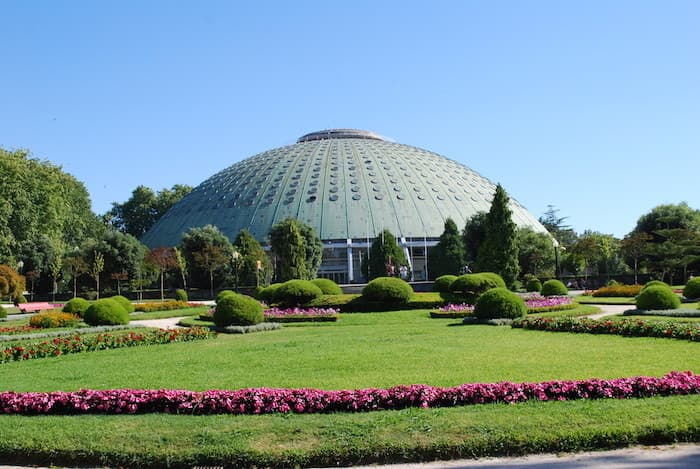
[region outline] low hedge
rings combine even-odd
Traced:
[[[224,327],[215,327],[214,329],[216,332],[232,334],[243,334],[276,330],[280,329],[283,326],[279,323],[275,322],[262,322],[252,325],[231,325]]]
[[[700,341],[700,323],[665,321],[624,320],[620,321],[604,320],[597,320],[586,318],[558,317],[554,318],[537,318],[527,317],[513,322],[512,327],[519,328],[558,332],[601,334],[611,334],[632,337],[647,337],[670,338],[694,341]]]
[[[619,284],[610,286],[602,287],[594,291],[591,296],[596,297],[636,297],[642,289],[642,285],[625,285]]]
[[[700,310],[694,309],[682,309],[660,310],[643,310],[633,309],[622,312],[624,316],[658,316],[682,318],[696,318],[700,317]]]
[[[65,354],[78,353],[110,349],[188,341],[212,338],[216,335],[204,328],[190,328],[186,329],[165,330],[161,329],[151,329],[141,332],[108,333],[86,336],[77,336],[73,334],[66,338],[57,337],[49,341],[20,345],[16,345],[0,350],[0,363],[58,356]]]
[[[174,300],[167,300],[169,301],[160,302],[138,303],[134,305],[135,311],[146,312],[166,311],[189,308],[202,306],[198,304],[192,304],[187,302]]]

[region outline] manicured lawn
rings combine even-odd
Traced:
[[[234,389],[245,387],[312,387],[330,389],[377,387],[416,383],[449,386],[467,382],[540,381],[555,379],[610,378],[640,375],[660,376],[672,370],[700,371],[700,344],[679,340],[542,332],[491,326],[460,326],[460,321],[430,319],[427,310],[365,314],[343,314],[337,323],[298,324],[275,331],[242,335],[221,335],[214,340],[94,352],[3,364],[0,390],[35,391],[123,388]],[[185,415],[79,416],[50,417],[0,416],[0,427],[13,437],[0,440],[0,460],[23,456],[22,462],[70,464],[75,463],[133,466],[251,464],[279,466],[393,461],[587,449],[681,440],[700,441],[700,396],[600,401],[540,402],[512,405],[486,405],[454,408],[402,410],[353,414],[194,417]]]
[[[631,297],[597,297],[585,295],[574,296],[575,301],[582,304],[609,304],[611,305],[624,304],[635,305],[635,298]]]

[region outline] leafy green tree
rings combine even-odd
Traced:
[[[68,275],[71,279],[73,284],[73,298],[77,297],[77,287],[78,279],[82,274],[87,273],[88,267],[83,257],[77,251],[67,254],[63,261],[63,265],[64,273]]]
[[[167,271],[177,267],[177,262],[173,248],[160,247],[151,249],[146,255],[145,259],[146,263],[150,265],[158,271],[160,280],[160,291],[161,301],[164,301],[164,278]],[[207,246],[206,248],[211,248],[211,246]]]
[[[361,268],[362,272],[368,282],[378,277],[390,277],[399,276],[401,266],[409,267],[404,250],[399,246],[395,237],[389,230],[384,230],[374,239],[370,248],[369,257],[362,260]]]
[[[465,247],[465,263],[471,265],[473,271],[478,269],[477,261],[479,249],[483,242],[486,236],[486,228],[487,212],[477,212],[467,221],[462,233],[463,242]]]
[[[0,205],[0,262],[16,262],[20,252],[26,254],[30,249],[30,243],[39,244],[43,238],[59,242],[66,246],[78,246],[86,239],[99,233],[100,225],[96,216],[92,213],[89,195],[83,184],[51,163],[33,158],[27,151],[21,150],[10,152],[0,148],[0,193],[4,202]],[[47,264],[43,271],[48,272]]]
[[[230,240],[216,227],[212,225],[192,228],[184,234],[179,248],[189,267],[190,279],[190,283],[196,286],[209,285],[213,282],[216,283],[223,281],[228,274],[228,267],[232,259],[233,249]],[[227,260],[226,266],[222,266],[214,271],[214,279],[210,278],[210,273],[207,267],[202,267],[202,264],[195,259],[195,253],[201,253],[206,249],[211,253],[211,246],[217,246],[222,254]]]
[[[96,291],[97,299],[99,299],[100,291],[100,275],[104,269],[104,255],[100,252],[94,250],[91,258],[88,263],[88,274],[94,279],[96,287]]]
[[[311,280],[315,278],[322,261],[323,247],[322,241],[318,236],[313,228],[309,225],[297,220],[300,232],[304,239],[306,271],[307,275],[306,279]]]
[[[634,273],[634,283],[638,285],[638,273],[639,259],[644,255],[647,244],[653,237],[647,233],[641,232],[634,232],[629,234],[621,240],[620,249],[621,247],[621,253],[627,258],[632,260]]]
[[[518,231],[518,260],[521,274],[531,274],[537,277],[554,277],[555,259],[554,243],[551,236],[546,233],[536,232],[530,228],[520,228]]]
[[[501,276],[509,288],[513,288],[518,277],[519,271],[517,237],[517,229],[515,224],[512,220],[512,212],[508,206],[509,198],[502,186],[498,183],[491,206],[486,218],[486,236],[479,250],[477,261],[479,270],[494,272]]]
[[[170,189],[164,189],[156,193],[151,188],[141,185],[134,189],[130,198],[124,203],[112,203],[112,209],[105,215],[111,224],[120,231],[138,238],[144,234],[176,203],[192,190],[191,186],[177,184]]]
[[[465,249],[462,237],[460,235],[458,227],[452,219],[448,218],[444,224],[444,230],[439,239],[438,244],[431,249],[428,258],[428,272],[433,279],[443,275],[450,274],[459,274],[466,263]]]
[[[232,259],[236,285],[268,285],[273,274],[273,268],[272,263],[268,255],[260,244],[252,235],[249,231],[244,229],[240,231],[233,243],[234,252],[238,252],[238,259]],[[260,268],[257,267],[260,262]]]
[[[677,275],[682,275],[686,279],[688,266],[699,263],[698,258],[700,251],[700,211],[690,207],[684,202],[679,204],[669,204],[656,206],[648,213],[639,218],[636,226],[631,235],[644,233],[650,237],[646,245],[640,263],[651,272],[656,272],[663,279],[668,276],[672,280]]]
[[[180,249],[174,247],[174,254],[178,270],[180,274],[182,282],[183,288],[185,290],[187,290],[187,284],[188,266],[187,261],[183,255]]]
[[[309,279],[309,274],[307,266],[306,247],[306,243],[299,224],[295,219],[290,218],[273,226],[269,234],[271,247],[277,259],[277,281],[282,282],[294,279]]]

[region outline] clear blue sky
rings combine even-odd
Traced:
[[[326,128],[347,127],[373,130],[396,141],[431,150],[463,163],[502,186],[539,218],[551,203],[579,233],[588,228],[621,237],[634,228],[637,218],[658,204],[686,202],[700,209],[700,1],[620,1],[397,1],[309,2],[4,0],[0,4],[3,34],[0,43],[0,146],[9,149],[25,148],[60,166],[86,184],[96,213],[105,213],[114,201],[123,202],[140,183],[158,190],[179,183],[195,186],[213,174],[248,156],[295,141],[302,134]]]

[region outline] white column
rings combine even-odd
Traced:
[[[353,264],[352,249],[351,245],[352,241],[351,239],[347,239],[347,259],[348,279],[348,283],[354,282],[354,271]]]

